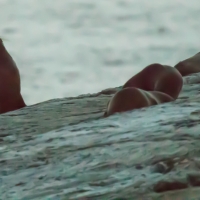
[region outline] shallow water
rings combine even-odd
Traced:
[[[136,1],[122,0],[111,1],[103,0],[99,1],[89,0],[62,0],[58,1],[48,0],[38,1],[40,0],[23,0],[19,1],[9,0],[0,0],[1,13],[0,22],[0,36],[6,39],[4,43],[19,67],[22,79],[22,93],[27,104],[32,104],[54,98],[74,96],[85,93],[92,93],[110,87],[121,85],[129,78],[150,63],[157,62],[164,64],[174,65],[180,60],[191,56],[199,51],[199,39],[200,25],[199,21],[200,13],[199,0],[187,1],[177,1],[169,0],[165,2],[156,0],[149,1],[147,0]]]

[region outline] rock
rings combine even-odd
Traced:
[[[105,199],[113,200],[120,199],[184,199],[192,197],[198,199],[200,198],[200,188],[196,186],[200,183],[191,176],[199,171],[197,162],[199,158],[200,144],[200,93],[200,74],[195,74],[184,78],[184,86],[179,98],[173,102],[136,110],[103,118],[103,114],[108,101],[114,93],[115,89],[100,93],[84,95],[77,97],[51,100],[24,108],[16,111],[0,115],[0,179],[1,199],[35,199],[39,200],[52,199],[67,199],[71,200],[90,199],[100,200]],[[167,170],[158,172],[152,171],[152,166],[161,163],[168,164]],[[168,161],[173,161],[169,166]]]
[[[197,174],[192,173],[194,174],[188,174],[188,180],[191,185],[195,187],[199,187],[200,185],[200,174],[198,173],[199,174],[195,173]]]
[[[180,181],[175,181],[171,182],[161,181],[162,182],[158,182],[154,187],[154,191],[157,192],[164,192],[172,190],[176,190],[183,189],[187,188],[189,186],[185,183],[179,182]]]
[[[165,174],[163,173],[168,173],[169,171],[173,169],[174,165],[174,162],[170,160],[168,161],[166,161],[160,162],[156,164],[152,167],[152,172],[157,173],[161,173]]]

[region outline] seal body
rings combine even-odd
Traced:
[[[175,99],[177,98],[182,88],[183,84],[183,79],[179,71],[172,67],[166,65],[162,65],[157,63],[154,63],[144,68],[142,71],[135,75],[124,84],[123,88],[132,87],[140,88],[140,89],[148,91],[159,91],[165,93],[169,95]]]
[[[20,76],[18,69],[14,61],[7,51],[3,44],[2,40],[0,38],[0,114],[19,109],[25,107],[26,105],[21,95]]]
[[[108,103],[106,111],[104,114],[105,117],[113,114],[116,113],[129,111],[135,109],[139,109],[139,108],[151,106],[167,102],[173,101],[174,99],[170,96],[164,93],[156,91],[144,91],[144,90],[132,87],[127,87],[129,88],[125,88],[117,92],[111,99]]]
[[[180,72],[182,76],[187,76],[187,75],[200,72],[200,52],[191,57],[180,62],[173,67],[175,68]]]

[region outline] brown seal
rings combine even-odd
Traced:
[[[162,65],[157,63],[155,63],[146,67],[140,72],[135,75],[124,84],[123,88],[130,87],[134,87],[142,89],[148,91],[159,91],[167,94],[171,96],[175,99],[177,98],[182,88],[183,84],[183,79],[179,71],[172,67],[166,65]]]
[[[132,87],[128,87],[117,92],[111,99],[108,103],[106,111],[104,114],[105,118],[106,117],[115,113],[122,112],[131,111],[129,110],[138,109],[144,107],[146,107],[163,103],[169,102],[174,100],[172,97],[164,93],[156,91],[144,91],[144,90]]]
[[[0,38],[0,114],[15,110],[22,108],[26,106],[20,92],[21,88],[20,83],[20,75],[17,67],[11,56],[9,54],[3,44],[3,42]]]
[[[187,76],[187,75],[200,72],[200,52],[196,54],[195,55],[180,62],[173,67],[175,68],[180,72],[182,76]]]

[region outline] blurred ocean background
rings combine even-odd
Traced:
[[[189,57],[200,51],[200,4],[199,0],[186,1],[178,0],[170,0],[166,1],[154,0],[86,0],[61,0],[57,1],[49,0],[0,0],[0,37],[5,39],[4,44],[14,59],[20,71],[21,77],[22,94],[27,104],[29,105],[55,98],[59,98],[72,96],[76,96],[81,94],[99,92],[100,90],[121,85],[129,78],[149,64],[156,62],[173,66],[179,61]]]

